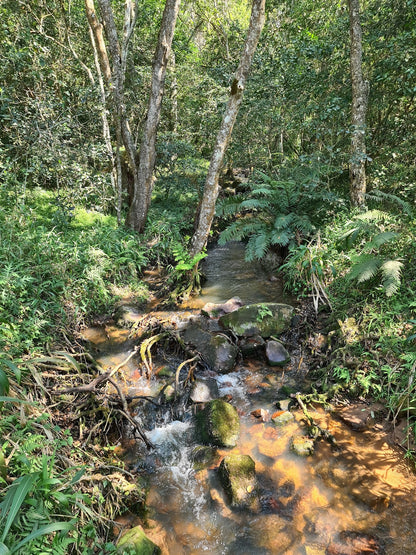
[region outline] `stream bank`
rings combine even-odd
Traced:
[[[402,457],[389,444],[375,407],[361,406],[355,416],[360,425],[344,412],[343,420],[327,410],[309,410],[315,422],[333,436],[338,446],[336,450],[324,441],[313,441],[313,447],[304,458],[293,450],[294,439],[308,434],[303,412],[295,407],[289,394],[303,387],[308,368],[303,347],[293,327],[275,339],[283,340],[291,359],[282,366],[271,366],[265,357],[263,337],[244,356],[238,355],[233,368],[213,367],[207,356],[191,361],[202,349],[192,339],[190,352],[185,353],[178,347],[172,353],[172,338],[197,332],[203,337],[225,337],[226,344],[238,346],[241,354],[244,339],[221,328],[216,317],[209,317],[193,305],[180,311],[143,313],[132,308],[118,312],[118,321],[123,327],[112,325],[86,331],[84,335],[91,345],[97,359],[104,368],[113,367],[126,359],[140,340],[140,332],[145,328],[154,330],[153,337],[165,334],[153,347],[152,360],[146,359],[152,373],[140,357],[132,357],[124,367],[119,384],[130,397],[137,396],[135,414],[153,447],[149,452],[141,443],[127,442],[129,447],[123,454],[131,470],[148,481],[147,517],[139,519],[131,515],[120,522],[120,529],[139,523],[144,526],[147,534],[167,554],[225,553],[274,554],[414,553],[414,477],[403,463]],[[235,444],[227,447],[210,445],[203,447],[194,416],[197,410],[208,403],[210,398],[221,398],[237,409],[240,430]],[[234,508],[220,480],[221,461],[230,456],[250,456],[255,465],[257,503],[254,507]],[[249,269],[241,256],[239,263],[243,277],[239,285],[245,285],[252,296],[260,271]],[[231,297],[222,293],[203,298],[198,303],[223,303]],[[202,382],[210,390],[207,397],[192,397],[195,385]],[[269,297],[262,293],[254,299],[263,307],[263,318],[267,317]],[[214,282],[221,282],[221,267],[216,261]],[[274,284],[266,279],[265,291],[269,294]],[[283,413],[291,415],[285,423],[277,421]],[[285,301],[276,295],[273,290],[271,300]],[[191,360],[177,372],[184,360]],[[360,432],[344,424],[346,420]],[[241,304],[247,304],[242,293]]]

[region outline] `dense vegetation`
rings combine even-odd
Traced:
[[[179,14],[167,76],[156,148],[155,185],[145,232],[140,234],[123,226],[130,204],[131,169],[116,139],[116,124],[103,100],[83,2],[6,0],[1,4],[0,45],[0,424],[0,553],[73,553],[112,552],[111,528],[99,514],[112,518],[117,505],[123,510],[123,480],[86,487],[81,477],[106,461],[122,475],[122,465],[104,440],[93,448],[77,441],[49,397],[42,379],[45,362],[61,368],[77,368],[80,361],[66,352],[81,326],[101,314],[110,314],[119,298],[132,297],[145,301],[149,294],[142,272],[150,266],[165,267],[172,291],[201,257],[193,258],[187,253],[214,142],[228,97],[250,15],[250,8],[244,0],[184,3]],[[327,363],[316,375],[324,390],[337,383],[349,395],[366,395],[384,401],[394,422],[407,415],[408,433],[404,446],[410,456],[416,429],[416,321],[415,210],[416,104],[414,75],[416,64],[416,4],[414,0],[368,1],[362,7],[363,71],[370,90],[366,130],[367,195],[364,206],[351,207],[349,194],[351,82],[348,9],[343,3],[302,0],[298,2],[270,0],[266,6],[267,17],[224,165],[215,229],[221,240],[246,239],[248,258],[266,259],[271,252],[282,258],[287,287],[301,298],[313,303],[318,314],[326,316],[326,334],[337,337]],[[124,101],[131,129],[139,144],[146,114],[152,62],[164,1],[146,0],[139,7],[126,65]],[[102,114],[109,113],[110,148],[119,152],[123,191],[117,190]],[[119,31],[123,20],[122,5],[113,5]]]

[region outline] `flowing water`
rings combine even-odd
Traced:
[[[241,432],[235,449],[218,449],[209,465],[202,469],[196,470],[193,453],[197,443],[194,436],[193,410],[185,407],[182,411],[156,414],[146,419],[147,435],[155,447],[149,454],[139,443],[128,456],[138,470],[151,478],[148,500],[148,535],[169,555],[231,554],[245,555],[282,554],[317,555],[385,553],[391,555],[414,555],[416,551],[416,503],[414,475],[403,462],[403,456],[390,446],[380,423],[363,432],[354,432],[338,419],[325,411],[314,411],[313,416],[322,428],[328,429],[338,442],[339,450],[334,450],[323,441],[316,444],[315,454],[305,458],[295,455],[290,448],[291,437],[304,433],[301,411],[295,411],[295,420],[280,428],[269,421],[262,421],[251,416],[254,409],[276,412],[277,390],[284,384],[295,385],[300,379],[295,364],[284,372],[270,368],[263,361],[254,359],[238,365],[234,372],[216,377],[221,395],[229,395],[240,416]],[[281,282],[270,282],[261,267],[245,263],[242,245],[233,244],[212,250],[204,264],[207,278],[202,297],[191,302],[191,308],[199,307],[206,302],[221,302],[238,295],[243,302],[285,301]],[[217,468],[222,458],[229,453],[248,454],[255,460],[260,502],[256,511],[230,510],[218,479]],[[98,347],[102,365],[116,365],[132,348],[127,332],[111,328],[103,332],[90,330],[89,339]],[[131,363],[128,383],[144,395],[155,395],[158,379],[144,380],[137,371],[137,364]]]

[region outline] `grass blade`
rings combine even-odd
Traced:
[[[38,477],[38,473],[33,474],[28,474],[17,480],[11,487],[8,492],[4,501],[5,507],[2,511],[2,520],[4,519],[7,513],[7,518],[1,539],[3,543],[18,512],[33,484]]]

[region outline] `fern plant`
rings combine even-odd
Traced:
[[[231,223],[221,234],[219,243],[224,245],[227,241],[248,239],[246,250],[246,257],[247,261],[263,258],[269,249],[276,247],[290,247],[298,245],[312,234],[316,228],[315,224],[322,217],[322,213],[327,211],[329,206],[338,200],[336,196],[329,191],[319,188],[318,183],[314,180],[298,183],[292,180],[279,181],[274,179],[261,172],[257,172],[259,180],[250,184],[250,190],[247,197],[240,196],[225,200],[218,204],[217,214],[224,217],[237,216],[236,220]]]
[[[380,285],[387,296],[391,296],[395,294],[400,286],[403,263],[401,258],[390,256],[393,246],[401,235],[397,232],[387,228],[393,226],[392,219],[389,213],[377,210],[371,210],[355,216],[349,223],[348,228],[340,238],[345,241],[347,248],[352,249],[356,244],[355,251],[351,256],[352,264],[348,274],[348,278],[359,283],[370,282],[374,280]]]

